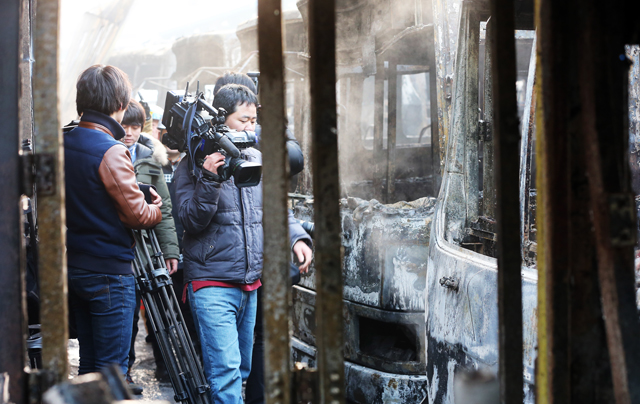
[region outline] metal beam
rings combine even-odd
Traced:
[[[442,179],[442,168],[440,154],[440,137],[438,119],[438,107],[437,103],[438,99],[437,90],[438,82],[437,80],[436,65],[435,44],[432,42],[427,48],[429,51],[429,60],[428,64],[429,68],[429,85],[430,107],[431,141],[431,165],[433,184],[432,195],[437,196],[439,192]]]
[[[285,90],[283,50],[284,27],[282,21],[281,0],[258,0],[258,33],[259,59],[261,75],[261,121],[263,137],[262,146],[264,168],[263,173],[263,219],[264,233],[269,236],[264,238],[264,267],[263,272],[264,286],[263,301],[264,309],[263,323],[265,339],[265,399],[267,404],[289,404],[291,400],[290,348],[289,343],[291,291],[289,269],[290,248],[287,212],[288,170],[286,146]]]
[[[582,107],[580,121],[584,138],[584,148],[591,200],[592,216],[595,233],[599,282],[616,404],[640,403],[640,348],[637,343],[640,327],[635,299],[634,254],[636,226],[634,196],[631,189],[628,157],[628,63],[618,57],[625,54],[625,38],[622,31],[625,27],[619,21],[627,16],[622,1],[612,1],[605,5],[596,1],[581,2],[583,19],[580,34],[575,37],[581,56],[577,71],[580,85],[579,93]]]
[[[492,70],[492,52],[491,39],[494,22],[488,21],[486,28],[486,35],[487,41],[484,48],[484,75],[483,98],[484,102],[482,109],[484,114],[485,128],[480,128],[480,131],[485,132],[483,139],[483,183],[482,214],[487,217],[496,218],[496,195],[495,170],[497,167],[494,163],[494,138],[491,133],[491,129],[493,121],[493,104],[492,81],[493,77]]]
[[[65,200],[63,143],[59,119],[58,82],[59,0],[37,0],[34,49],[35,62],[33,83],[34,97],[35,144],[37,167],[41,181],[37,180],[39,241],[39,263],[41,314],[43,345],[42,356],[44,369],[50,372],[53,382],[66,381],[68,373],[67,350],[68,338],[67,267],[65,249]]]
[[[537,196],[538,260],[538,362],[536,378],[536,396],[539,403],[570,403],[569,338],[569,309],[570,291],[568,283],[570,262],[568,254],[571,230],[569,216],[571,199],[569,157],[569,146],[566,117],[568,101],[566,93],[561,88],[567,78],[570,68],[560,69],[560,58],[567,50],[562,35],[560,17],[570,14],[570,5],[546,0],[537,0],[536,5],[536,16],[538,57],[537,68],[539,77],[536,82],[538,96],[536,113],[537,117],[536,153],[537,157]]]
[[[320,403],[344,404],[343,326],[342,301],[343,296],[341,248],[341,225],[339,211],[339,186],[336,107],[335,0],[309,0],[310,77],[313,150],[313,170],[316,236],[315,241],[315,260],[317,289],[316,312]]]
[[[373,198],[383,202],[382,164],[383,160],[383,136],[384,114],[384,91],[385,75],[384,58],[380,55],[376,55],[376,71],[374,85],[374,129],[373,152],[374,159],[373,194]]]
[[[496,188],[497,218],[499,338],[499,367],[501,402],[508,404],[520,404],[523,400],[523,360],[522,293],[520,239],[519,184],[519,142],[520,138],[516,94],[516,55],[514,34],[515,28],[514,7],[513,0],[490,0],[491,16],[489,34],[490,54],[498,63],[491,63],[492,85],[494,153],[494,167]]]
[[[625,95],[627,68],[619,56],[624,54],[623,20],[627,14],[619,1],[601,2],[595,0],[560,2],[537,0],[536,17],[538,37],[537,119],[538,195],[537,212],[539,287],[538,367],[536,379],[538,403],[615,402],[619,404],[639,402],[639,350],[635,340],[640,332],[634,295],[633,253],[635,225],[627,159],[628,106]],[[581,17],[567,22],[562,17],[576,12]]]
[[[394,60],[390,60],[387,73],[388,87],[388,109],[387,132],[387,142],[386,193],[384,201],[386,203],[396,202],[394,199],[395,189],[396,167],[396,157],[397,123],[398,80],[397,69],[397,64]]]
[[[3,124],[3,135],[0,142],[0,173],[3,185],[3,195],[0,199],[0,209],[2,220],[0,227],[0,251],[3,261],[0,272],[4,284],[1,301],[3,309],[0,318],[0,327],[3,336],[0,351],[0,372],[7,372],[10,378],[9,391],[11,401],[21,403],[26,401],[26,387],[24,371],[25,362],[24,358],[26,334],[26,323],[24,319],[24,292],[22,268],[22,245],[20,195],[20,162],[18,153],[20,145],[19,132],[20,74],[19,68],[21,56],[20,47],[20,17],[22,2],[18,0],[0,2],[0,13],[3,17],[3,22],[0,26],[0,46],[3,56],[0,65],[0,87],[4,93],[0,100],[0,120]]]

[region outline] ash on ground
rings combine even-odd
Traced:
[[[172,404],[177,403],[174,399],[174,392],[170,383],[158,381],[155,377],[155,361],[153,355],[151,344],[145,342],[146,332],[142,317],[138,324],[139,331],[135,341],[136,356],[136,360],[133,366],[131,374],[134,382],[144,388],[142,395],[133,396],[134,398],[142,403],[154,403],[158,400],[164,400]],[[69,378],[71,379],[78,375],[79,359],[79,346],[77,338],[69,340],[68,350],[70,373]]]

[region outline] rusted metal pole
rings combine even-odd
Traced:
[[[262,148],[264,169],[263,174],[263,223],[265,236],[264,243],[264,267],[263,271],[264,283],[263,304],[264,310],[263,323],[265,338],[265,399],[268,404],[289,404],[291,391],[290,356],[289,340],[291,295],[288,263],[290,256],[287,211],[288,169],[285,141],[285,92],[283,46],[284,28],[282,21],[281,0],[258,0],[258,33],[259,59],[261,75],[261,120],[263,137]]]
[[[32,66],[33,60],[31,52],[32,28],[32,11],[31,0],[22,0],[21,31],[21,80],[22,96],[20,102],[20,124],[21,130],[20,137],[21,141],[26,140],[32,141],[33,131],[33,108],[32,87]]]
[[[67,288],[67,267],[65,251],[65,200],[63,143],[59,119],[58,82],[59,0],[37,0],[34,48],[35,61],[33,87],[34,91],[34,107],[36,160],[38,204],[40,295],[43,345],[42,356],[44,369],[51,374],[53,382],[66,380],[68,372],[67,353],[68,327]]]
[[[3,258],[3,264],[0,268],[0,272],[4,286],[1,299],[0,329],[2,330],[2,344],[0,348],[0,372],[7,372],[10,378],[9,389],[11,402],[22,403],[26,398],[26,387],[24,369],[25,364],[24,357],[25,348],[24,291],[22,269],[22,245],[20,195],[20,159],[18,153],[20,147],[19,130],[20,75],[19,69],[21,56],[20,47],[20,24],[21,0],[13,0],[0,3],[0,13],[3,17],[3,22],[0,28],[0,49],[4,49],[0,67],[0,87],[4,93],[0,100],[0,118],[3,125],[3,135],[0,142],[0,174],[3,186],[0,208],[2,220],[0,226],[0,253]]]
[[[537,136],[536,141],[537,169],[538,287],[538,360],[536,372],[536,397],[540,404],[570,402],[569,343],[569,289],[568,280],[569,256],[565,252],[569,250],[570,238],[569,208],[571,197],[570,187],[569,152],[566,112],[569,102],[561,86],[568,79],[569,67],[561,67],[560,58],[569,50],[562,33],[560,18],[570,13],[570,5],[566,3],[556,3],[550,0],[536,0],[537,49],[538,57],[537,68],[539,76],[537,83]]]
[[[315,259],[317,290],[316,310],[320,403],[344,404],[343,323],[342,305],[343,289],[341,250],[341,225],[339,211],[339,183],[337,137],[336,97],[335,12],[335,0],[309,0],[310,78],[313,149],[313,159],[316,237],[315,242]]]
[[[396,170],[396,150],[397,128],[397,104],[398,84],[397,66],[396,61],[389,61],[388,78],[388,105],[387,138],[387,147],[386,188],[385,203],[390,203],[394,202]]]
[[[384,157],[383,156],[383,136],[384,114],[384,91],[385,75],[384,58],[380,55],[376,55],[376,71],[374,85],[374,129],[373,150],[374,162],[373,193],[373,197],[379,201],[383,201],[383,188],[382,181],[383,169],[382,171]]]
[[[496,182],[497,222],[499,337],[499,370],[501,397],[501,402],[507,404],[520,404],[523,400],[523,360],[522,293],[520,241],[519,180],[519,144],[520,136],[515,83],[516,79],[515,20],[513,0],[490,0],[491,16],[489,34],[491,54],[499,63],[491,63],[492,84],[495,184]]]
[[[581,120],[588,177],[597,255],[598,275],[615,398],[616,404],[640,403],[640,348],[637,341],[640,329],[635,298],[633,256],[637,227],[635,219],[635,204],[631,188],[628,158],[628,64],[618,56],[625,54],[625,39],[621,32],[623,28],[619,20],[626,17],[622,1],[613,1],[605,6],[596,1],[581,2],[584,27],[576,37],[577,46],[581,49],[578,72],[582,110]]]

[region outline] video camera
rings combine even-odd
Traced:
[[[206,102],[203,93],[197,91],[195,96],[188,94],[188,84],[184,97],[168,90],[165,105],[165,111],[162,121],[167,130],[163,137],[162,142],[169,148],[188,153],[194,168],[202,168],[205,156],[218,151],[226,156],[225,164],[218,169],[217,175],[224,181],[233,177],[237,188],[249,187],[258,185],[261,179],[262,168],[260,164],[247,161],[241,158],[241,150],[257,145],[255,133],[246,131],[239,132],[228,128],[224,123],[226,119],[226,112],[222,109],[218,110]]]

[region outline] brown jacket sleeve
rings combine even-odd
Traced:
[[[99,174],[108,192],[116,206],[120,219],[126,227],[134,229],[140,229],[153,227],[161,221],[162,217],[160,210],[157,206],[147,204],[144,199],[144,194],[139,190],[129,152],[124,146],[117,145],[110,148],[105,154],[99,168]]]

